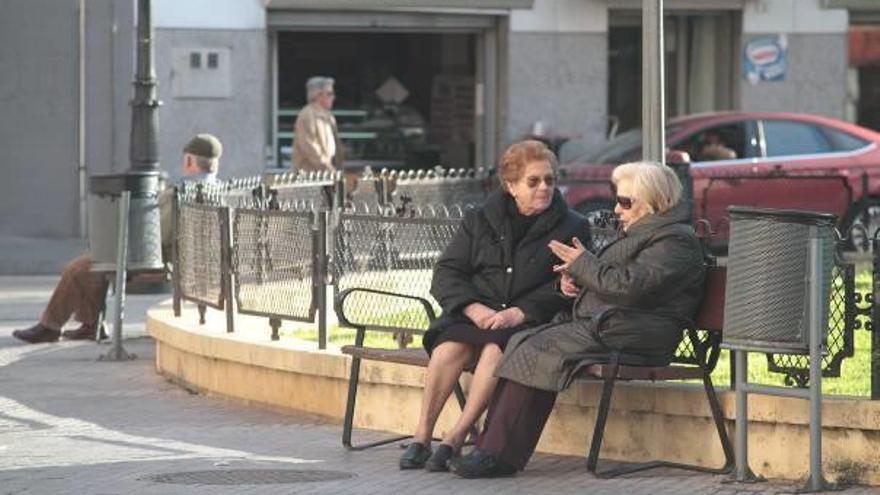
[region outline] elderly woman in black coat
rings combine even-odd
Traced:
[[[443,308],[443,315],[434,322],[424,338],[425,347],[431,354],[419,420],[412,442],[402,456],[399,463],[401,469],[425,468],[436,471],[447,470],[449,461],[461,447],[470,428],[484,411],[497,381],[494,373],[508,339],[522,329],[549,321],[554,314],[571,303],[555,289],[557,276],[553,271],[556,259],[549,247],[550,241],[569,240],[575,236],[588,234],[586,220],[568,208],[555,186],[558,166],[554,154],[542,143],[530,140],[514,144],[503,154],[498,168],[501,190],[490,194],[482,207],[468,213],[434,269],[431,292]],[[444,434],[442,443],[433,453],[430,446],[436,421],[463,370],[476,361],[466,405],[455,426]]]
[[[569,246],[553,240],[549,246],[562,262],[555,269],[561,273],[560,292],[575,300],[570,314],[560,314],[551,323],[520,332],[510,341],[497,371],[500,379],[490,405],[486,428],[480,436],[476,449],[467,456],[455,459],[451,467],[456,474],[469,478],[509,475],[523,469],[534,450],[558,393],[567,387],[580,369],[589,364],[605,361],[611,351],[625,352],[628,364],[647,365],[667,365],[681,338],[683,325],[694,316],[702,294],[704,273],[702,248],[691,226],[687,205],[681,201],[681,186],[673,171],[664,165],[648,162],[623,164],[614,170],[612,178],[617,194],[615,210],[623,231],[619,238],[593,255],[576,242]]]

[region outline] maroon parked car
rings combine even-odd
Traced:
[[[799,209],[833,213],[839,216],[839,228],[844,229],[856,222],[867,222],[880,207],[880,133],[839,120],[809,114],[764,112],[725,112],[687,116],[674,119],[667,124],[666,136],[669,153],[667,160],[689,160],[692,179],[695,219],[708,219],[723,246],[728,235],[727,207],[733,205]],[[584,213],[612,207],[614,195],[607,182],[614,165],[641,159],[641,134],[638,128],[619,135],[605,143],[579,151],[576,142],[564,145],[560,151],[564,179],[560,186],[569,204]]]

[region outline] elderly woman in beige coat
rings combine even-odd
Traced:
[[[571,246],[552,240],[548,246],[561,261],[555,269],[561,273],[560,292],[575,299],[571,313],[557,315],[553,322],[522,331],[510,340],[496,373],[500,378],[489,406],[488,425],[480,436],[476,450],[467,456],[455,459],[451,469],[461,476],[470,478],[509,475],[523,469],[534,450],[558,393],[566,388],[580,369],[589,364],[606,361],[614,350],[626,356],[628,365],[664,365],[668,363],[682,336],[682,328],[693,317],[701,298],[704,276],[702,248],[691,226],[687,205],[681,201],[681,185],[670,167],[650,162],[622,164],[615,169],[612,178],[617,194],[615,210],[622,228],[621,236],[594,255],[576,241]]]

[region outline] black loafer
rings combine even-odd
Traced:
[[[490,478],[516,475],[517,469],[492,454],[481,450],[477,449],[466,456],[454,458],[450,463],[450,470],[461,477],[470,479],[477,478]]]
[[[430,456],[431,458],[431,449],[420,443],[416,442],[411,442],[401,457],[399,463],[399,467],[404,470],[409,469],[422,469]]]
[[[425,463],[424,467],[427,471],[438,472],[442,472],[449,471],[449,463],[458,454],[450,445],[441,443],[437,449]]]
[[[60,335],[60,331],[48,328],[39,323],[27,329],[13,331],[12,336],[25,342],[34,344],[37,343],[45,343],[58,342]]]

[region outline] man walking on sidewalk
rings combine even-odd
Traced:
[[[68,263],[38,323],[27,329],[15,330],[12,335],[16,338],[28,343],[57,342],[62,334],[61,329],[73,314],[82,324],[79,328],[62,332],[65,338],[71,340],[95,339],[98,331],[97,326],[99,312],[104,300],[107,282],[99,275],[91,271],[92,261],[90,253],[85,253]],[[184,180],[215,181],[222,149],[220,141],[211,134],[199,134],[190,140],[184,148],[183,169]],[[170,245],[171,239],[170,211],[173,189],[168,188],[159,195],[160,219],[162,234],[163,252],[169,252],[165,245]]]
[[[302,108],[295,122],[294,129],[294,139],[292,153],[292,166],[293,170],[312,171],[340,170],[343,162],[343,146],[339,138],[336,120],[331,111],[335,102],[334,79],[328,77],[316,76],[308,79],[306,86],[308,103]]]

